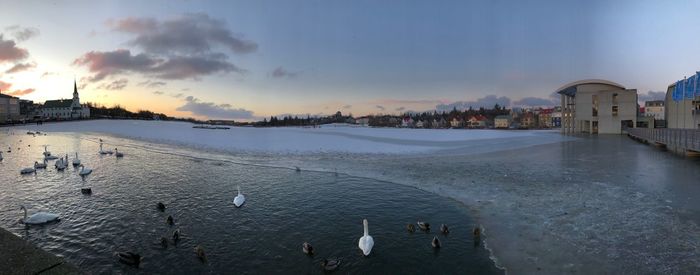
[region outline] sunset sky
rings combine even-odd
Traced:
[[[375,113],[394,113],[485,105],[531,106],[551,105],[553,91],[568,82],[589,78],[607,79],[638,90],[641,100],[660,97],[668,84],[700,70],[700,15],[700,1],[318,1],[3,1],[0,13],[0,91],[36,101],[71,97],[73,80],[77,79],[82,100],[108,105],[119,104],[131,110],[145,109],[183,117],[253,120],[280,114],[329,114],[338,111],[360,115]]]

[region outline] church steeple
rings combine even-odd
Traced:
[[[76,80],[74,78],[74,92],[73,94],[74,98],[78,97],[77,84]]]

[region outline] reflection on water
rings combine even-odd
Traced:
[[[323,273],[320,264],[324,257],[341,258],[341,273],[499,273],[481,246],[475,248],[471,236],[472,221],[459,203],[416,189],[374,180],[324,173],[236,164],[226,161],[227,157],[209,154],[207,159],[191,157],[200,153],[163,146],[156,151],[146,150],[147,144],[130,140],[115,142],[126,155],[123,159],[98,154],[97,137],[84,134],[57,134],[38,137],[0,134],[2,146],[11,145],[13,149],[0,164],[0,225],[45,249],[92,273],[118,272],[213,273],[227,272],[264,274],[275,273]],[[30,166],[42,157],[42,144],[47,144],[54,155],[69,155],[71,161],[76,151],[85,166],[95,171],[83,180],[73,166],[58,172],[50,161],[48,169],[38,171],[36,175],[19,175],[19,169]],[[61,214],[61,222],[27,229],[18,223],[20,204],[26,205],[30,212],[47,211]],[[362,218],[367,218],[375,246],[370,256],[364,259],[356,244],[362,233]],[[140,270],[118,263],[111,254],[116,251],[132,251],[140,253],[145,259]],[[441,222],[451,226],[450,236],[440,236],[443,246],[436,254],[430,243]],[[422,220],[433,223],[433,233],[407,233],[405,224]],[[161,236],[169,237],[179,227],[183,240],[164,249],[158,243]],[[234,208],[232,202],[238,184],[248,199],[242,208]],[[316,257],[308,257],[301,252],[301,245],[305,240],[315,246]],[[209,262],[203,264],[195,257],[194,248],[203,245]],[[92,195],[81,195],[80,188],[92,187]],[[167,208],[163,213],[156,209],[157,202],[164,202]],[[166,222],[167,215],[174,216],[175,226],[169,226]]]

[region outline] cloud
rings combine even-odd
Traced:
[[[638,101],[641,102],[657,100],[665,100],[666,93],[662,91],[649,91],[645,94],[641,94],[643,93],[638,94]]]
[[[51,72],[47,71],[45,72],[39,77],[43,78],[48,77],[53,75],[57,75],[60,73],[55,72]]]
[[[226,61],[226,56],[222,54],[213,54],[201,56],[175,56],[165,59],[141,53],[141,54],[132,55],[130,50],[124,49],[107,52],[95,51],[89,52],[74,60],[73,65],[87,67],[89,72],[94,74],[86,79],[87,81],[94,82],[102,80],[109,76],[112,76],[131,73],[140,73],[157,78],[164,79],[199,79],[200,76],[223,72],[229,72],[234,71],[243,74],[245,71]]]
[[[103,84],[98,87],[99,88],[110,90],[121,90],[125,88],[128,84],[128,79],[121,78],[123,79],[116,80],[112,82],[107,84]]]
[[[18,97],[20,96],[29,94],[34,92],[36,90],[32,88],[22,90],[18,90],[10,91],[12,87],[12,84],[7,82],[0,81],[0,93],[1,91],[4,95],[5,94]]]
[[[30,89],[19,90],[11,91],[12,92],[7,92],[6,94],[17,97],[33,93],[36,90],[32,88],[28,88]]]
[[[526,97],[519,100],[514,101],[513,104],[515,106],[523,106],[536,107],[553,106],[560,105],[560,100],[558,99],[545,98],[533,97]]]
[[[15,41],[11,40],[4,40],[3,36],[4,35],[0,34],[0,63],[9,62],[17,62],[23,60],[29,56],[28,50],[21,48],[17,47]]]
[[[344,109],[348,109],[352,108],[352,105],[345,105],[341,107]]]
[[[167,82],[146,80],[137,84],[137,85],[142,86],[144,86],[150,88],[155,88],[159,87],[164,86],[168,83],[165,83]]]
[[[170,94],[170,96],[176,98],[180,98],[184,96],[184,95],[183,93],[180,93],[176,94]]]
[[[297,76],[298,76],[299,73],[297,72],[292,72],[287,70],[280,66],[273,70],[270,75],[274,78],[293,78]]]
[[[256,51],[258,47],[257,43],[235,34],[227,27],[226,22],[211,17],[203,13],[189,13],[162,21],[152,18],[139,18],[133,17],[117,20],[108,20],[107,25],[114,31],[135,35],[133,39],[128,42],[130,45],[138,47],[149,53],[168,54],[192,54],[209,52],[215,47],[219,46],[239,54],[250,53]]]
[[[11,33],[16,40],[20,42],[25,41],[31,38],[36,36],[40,33],[38,29],[36,28],[24,28],[18,25],[13,25],[5,28],[5,30]]]
[[[242,108],[235,108],[228,104],[217,104],[210,102],[203,102],[192,96],[187,96],[185,99],[186,103],[176,109],[178,111],[189,112],[195,115],[204,116],[209,118],[224,119],[249,119],[253,118],[253,112]]]
[[[450,111],[455,108],[458,110],[466,110],[470,108],[470,107],[476,109],[483,107],[486,108],[491,108],[498,104],[501,106],[509,106],[511,101],[510,98],[503,96],[499,97],[495,95],[488,95],[473,101],[459,101],[449,104],[439,104],[435,107],[437,111]]]
[[[376,105],[375,107],[380,110],[383,111],[385,110],[385,107],[380,105]]]
[[[36,67],[36,63],[32,63],[18,63],[14,65],[14,66],[4,72],[9,74],[11,73],[15,73],[31,69]]]
[[[439,104],[442,102],[438,100],[413,100],[393,99],[380,99],[378,100],[374,100],[369,102],[373,104],[392,105],[400,105],[419,104]]]
[[[399,107],[394,110],[396,111],[404,111],[406,108],[402,106],[403,107]]]
[[[161,91],[155,91],[151,93],[154,93],[152,94],[158,95],[162,95],[165,93]]]

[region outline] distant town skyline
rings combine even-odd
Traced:
[[[413,1],[130,1],[108,2],[74,1],[24,1],[3,4],[3,14],[0,18],[0,92],[39,102],[72,96],[74,78],[78,83],[81,101],[110,105],[118,104],[132,110],[145,109],[173,116],[250,121],[276,115],[328,115],[337,111],[358,115],[488,106],[534,106],[559,104],[558,98],[552,95],[555,89],[571,81],[593,78],[610,80],[639,91],[639,101],[663,98],[667,85],[700,69],[700,36],[692,34],[693,27],[700,24],[700,2],[692,1],[450,1],[427,2]]]

